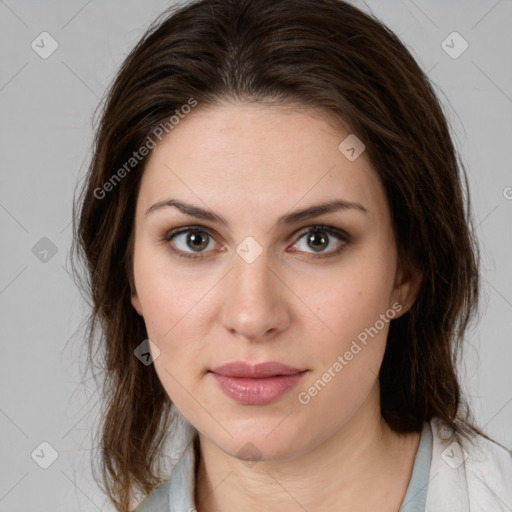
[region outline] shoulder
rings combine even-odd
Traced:
[[[512,504],[512,452],[495,442],[477,434],[469,441],[457,435],[443,422],[437,418],[430,421],[432,432],[432,457],[427,498],[427,511],[440,511],[460,512],[470,510],[486,510],[501,511],[511,510]]]
[[[496,507],[492,510],[512,510],[512,452],[497,443],[477,434],[473,445],[466,444],[466,476],[471,500],[477,503],[492,504]]]
[[[169,512],[169,492],[171,479],[164,482],[158,487],[149,494],[141,503],[135,512]]]

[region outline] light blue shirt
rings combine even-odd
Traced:
[[[424,512],[425,510],[432,456],[432,447],[433,441],[431,427],[428,422],[424,422],[418,449],[413,466],[413,470],[407,491],[401,506],[399,512]]]
[[[163,483],[148,496],[139,507],[136,512],[195,512],[194,494],[195,488],[195,455],[192,441],[185,450],[182,457],[171,474],[171,478]],[[411,479],[399,512],[423,512],[425,508],[432,452],[432,434],[429,422],[424,422],[417,453],[415,459]]]

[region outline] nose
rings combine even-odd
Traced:
[[[220,314],[220,320],[223,326],[232,334],[253,341],[263,341],[274,337],[280,332],[286,329],[290,322],[289,304],[291,293],[276,271],[271,268],[269,264],[268,252],[264,251],[255,260],[249,263],[237,254],[234,257],[234,266],[225,279],[223,302]]]

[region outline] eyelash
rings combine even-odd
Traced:
[[[320,225],[313,225],[301,230],[297,235],[297,239],[294,245],[308,233],[313,233],[320,231],[327,233],[329,236],[333,235],[342,242],[339,247],[329,252],[320,254],[314,254],[308,253],[310,258],[314,259],[329,258],[339,254],[351,242],[351,238],[349,234],[332,226]],[[209,229],[202,226],[187,226],[184,228],[178,228],[167,233],[161,238],[161,242],[166,243],[170,242],[175,237],[181,234],[193,231],[203,232],[213,239],[215,239]],[[206,258],[205,253],[189,253],[170,247],[170,250],[179,257],[190,260],[202,260]]]

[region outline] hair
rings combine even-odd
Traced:
[[[75,198],[72,253],[73,269],[91,304],[86,335],[89,359],[93,367],[95,339],[98,333],[99,362],[104,375],[101,435],[103,488],[119,512],[129,509],[135,489],[147,495],[165,479],[156,466],[174,420],[170,401],[152,365],[146,366],[133,356],[135,348],[148,337],[144,321],[129,301],[135,286],[133,274],[134,215],[140,182],[148,156],[133,155],[165,127],[170,134],[169,118],[194,101],[201,108],[213,107],[227,101],[302,107],[327,114],[364,142],[368,156],[386,191],[397,246],[399,267],[406,273],[418,268],[424,275],[415,304],[401,317],[391,321],[385,354],[379,375],[382,417],[395,432],[420,432],[423,422],[438,417],[467,440],[482,432],[475,426],[458,379],[457,364],[463,339],[477,310],[479,287],[479,251],[474,232],[466,173],[452,141],[447,120],[429,79],[397,36],[376,18],[341,0],[201,0],[169,9],[153,23],[123,63],[105,97],[95,136],[91,163],[79,197]],[[80,281],[77,261],[85,266],[86,282]]]

